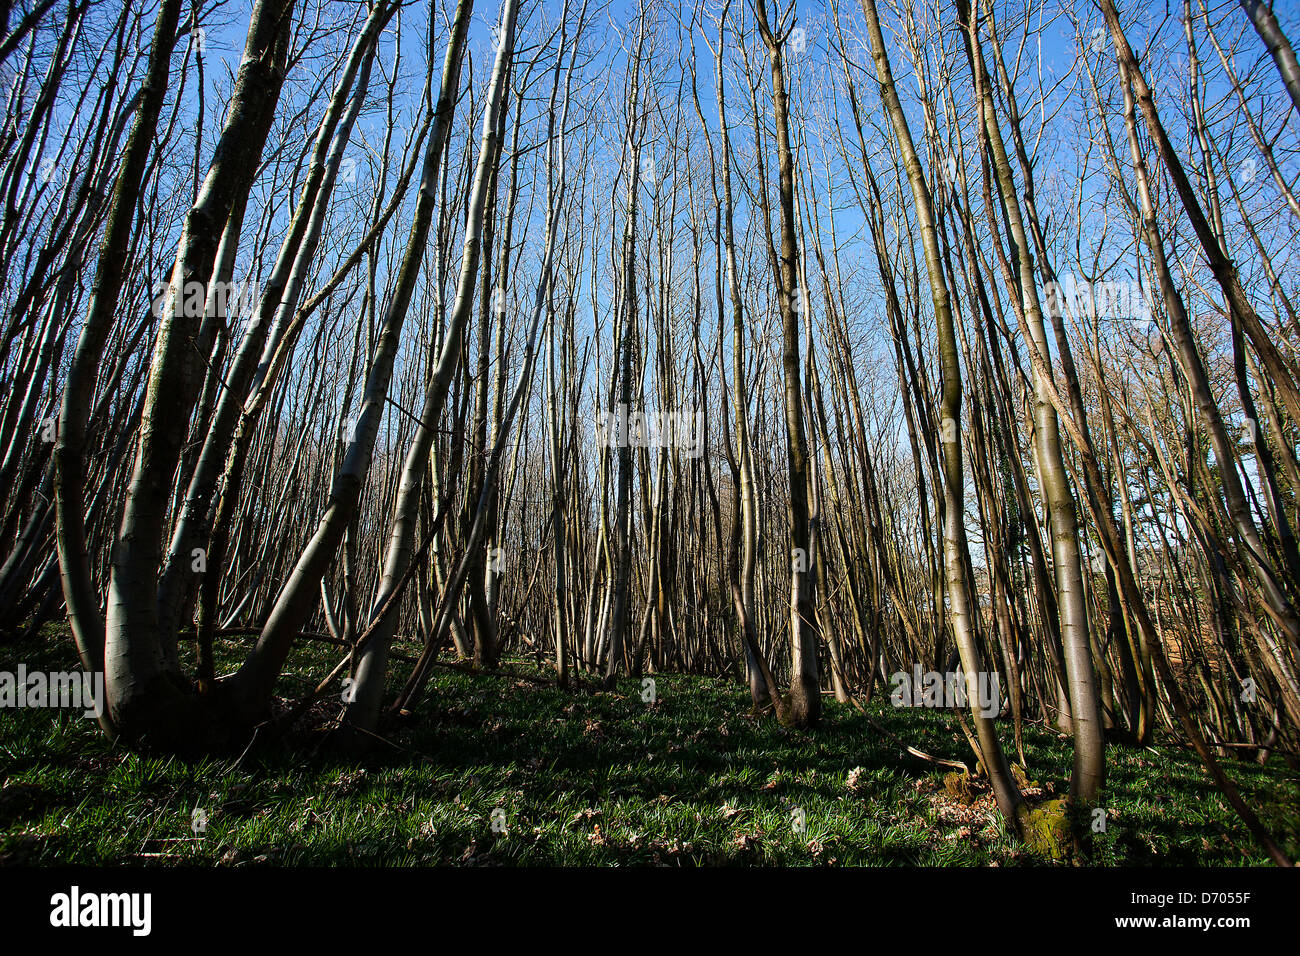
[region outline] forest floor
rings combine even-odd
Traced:
[[[954,713],[894,707],[880,694],[864,715],[827,697],[823,722],[814,732],[793,730],[748,714],[748,690],[731,681],[655,674],[655,702],[643,700],[642,683],[628,678],[610,693],[564,691],[542,683],[533,662],[508,661],[498,677],[437,669],[414,719],[388,729],[388,740],[360,761],[332,753],[324,727],[338,708],[322,705],[304,730],[253,758],[194,762],[138,756],[110,744],[80,711],[0,710],[0,864],[195,865],[994,865],[1262,865],[1268,862],[1208,780],[1194,753],[1163,741],[1153,748],[1107,747],[1106,830],[1086,833],[1078,850],[1062,862],[1035,853],[1009,839],[986,790],[958,785],[945,769],[908,755],[877,727],[936,757],[971,760]],[[1265,767],[1229,761],[1228,771],[1292,858],[1300,856],[1300,777],[1276,757]],[[1024,735],[1031,798],[1044,801],[1068,791],[1070,740],[1050,729],[1026,724]],[[74,669],[77,661],[66,633],[50,647],[0,647],[0,671]],[[280,692],[295,699],[337,659],[337,648],[314,646],[295,653]],[[238,662],[244,645],[231,639],[222,650],[225,666]],[[1010,721],[1005,721],[1002,740],[1014,757]]]

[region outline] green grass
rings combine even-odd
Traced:
[[[944,792],[941,769],[904,754],[851,707],[828,700],[823,724],[809,733],[747,716],[747,689],[722,680],[656,674],[657,702],[642,702],[639,683],[628,679],[614,693],[570,693],[516,678],[438,670],[413,721],[389,729],[390,741],[359,762],[334,755],[320,728],[310,728],[238,767],[230,759],[193,762],[137,756],[107,743],[92,720],[58,711],[0,711],[0,862],[11,864],[250,865],[1018,865],[1051,863],[1010,840],[984,792],[967,805]],[[1260,865],[1268,863],[1189,751],[1165,745],[1150,749],[1108,747],[1107,831],[1088,835],[1078,863],[1093,865]],[[1292,856],[1300,855],[1300,778],[1278,762],[1264,768],[1232,762],[1228,771]],[[901,739],[932,754],[969,760],[955,717],[943,712],[891,708],[884,696],[870,707],[874,719]],[[1051,730],[1025,726],[1029,776],[1043,797],[1067,790],[1070,742]],[[6,648],[0,668],[71,669],[76,660],[65,637],[48,650]],[[333,649],[300,650],[281,692],[296,697],[332,660]],[[209,819],[201,840],[190,829],[196,807]],[[508,671],[537,674],[531,664],[509,662]],[[494,833],[492,816],[502,810],[506,831]],[[236,661],[241,648],[232,641],[222,651]]]

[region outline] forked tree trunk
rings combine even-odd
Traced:
[[[264,714],[280,671],[292,645],[314,608],[320,581],[355,514],[365,476],[368,472],[387,398],[401,333],[421,271],[437,194],[438,172],[451,127],[473,1],[459,0],[444,62],[433,132],[425,156],[420,187],[408,237],[393,292],[381,326],[360,409],[348,430],[345,455],[335,474],[326,512],[280,591],[257,642],[239,671],[231,678],[229,690],[235,707],[244,720],[256,721]]]
[[[415,545],[415,528],[429,452],[438,429],[450,383],[458,367],[466,325],[472,313],[481,248],[480,241],[489,188],[501,155],[498,117],[512,53],[518,0],[506,0],[487,102],[484,109],[482,138],[473,188],[468,207],[460,275],[451,314],[445,328],[443,341],[425,398],[419,424],[407,454],[400,480],[382,578],[371,615],[371,626],[378,628],[362,653],[357,669],[354,699],[347,705],[345,722],[363,731],[374,731],[383,694],[388,656],[397,620],[396,612],[377,617],[411,563]],[[480,631],[477,635],[476,652],[487,636]]]
[[[794,212],[794,162],[789,133],[789,105],[784,66],[784,47],[790,31],[781,32],[783,24],[771,27],[764,0],[756,0],[759,29],[767,49],[772,78],[779,181],[780,249],[774,269],[783,340],[784,401],[791,555],[791,584],[789,608],[792,666],[788,709],[784,719],[793,726],[815,727],[821,714],[817,619],[812,602],[816,549],[809,518],[810,475],[801,385],[799,315],[802,309]]]
[[[1070,797],[1087,805],[1097,802],[1105,779],[1104,733],[1094,672],[1078,535],[1077,510],[1064,461],[1058,419],[1043,373],[1035,366],[1034,432],[1042,493],[1049,519],[1061,637],[1064,649],[1074,747]],[[977,20],[972,19],[968,0],[957,0],[958,15],[966,30],[967,48],[979,103],[983,140],[988,146],[1006,220],[1015,249],[1019,290],[1012,288],[1012,296],[1019,295],[1023,304],[1013,302],[1013,308],[1022,309],[1035,347],[1045,357],[1049,352],[1027,232],[1021,215],[1019,197],[994,106],[991,80],[984,65]]]
[[[1023,797],[1007,763],[992,718],[983,715],[978,706],[977,675],[984,670],[976,634],[977,610],[968,586],[970,561],[964,519],[964,471],[960,436],[962,381],[953,315],[937,239],[934,205],[897,92],[877,15],[875,0],[861,0],[882,99],[903,158],[914,201],[914,210],[919,222],[936,321],[943,378],[940,413],[945,499],[944,559],[950,603],[949,618],[968,686],[968,696],[984,768],[988,774],[1000,812],[1011,830],[1020,833]]]
[[[125,268],[138,198],[168,84],[170,59],[179,23],[180,0],[164,0],[158,13],[140,105],[128,139],[113,190],[89,308],[64,388],[54,456],[58,556],[69,621],[83,666],[89,671],[103,670],[105,632],[98,596],[91,577],[85,526],[85,446],[95,382],[125,277]]]
[[[252,12],[247,39],[223,129],[197,199],[185,218],[151,365],[133,474],[127,491],[124,513],[114,547],[106,617],[105,680],[109,714],[119,733],[131,740],[149,741],[163,747],[191,747],[205,732],[206,719],[167,674],[158,627],[156,593],[160,556],[159,545],[171,483],[201,381],[201,357],[210,353],[214,324],[205,316],[200,324],[186,316],[185,297],[194,284],[207,290],[215,261],[218,243],[235,204],[251,188],[283,83],[295,0],[259,0]]]

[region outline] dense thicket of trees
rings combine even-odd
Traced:
[[[0,6],[0,554],[2,639],[31,642],[66,618],[84,667],[106,673],[105,732],[137,746],[189,753],[243,746],[271,717],[279,674],[302,640],[335,644],[340,660],[311,696],[337,695],[349,746],[364,747],[392,711],[418,712],[431,665],[451,657],[491,671],[505,652],[551,662],[558,683],[592,686],[669,670],[734,675],[780,721],[815,727],[825,693],[855,705],[897,690],[895,672],[961,670],[970,689],[968,739],[1013,830],[1026,812],[1011,766],[1025,721],[1049,722],[1074,736],[1073,801],[1104,805],[1106,740],[1141,746],[1166,733],[1189,745],[1276,861],[1285,861],[1230,781],[1233,760],[1295,760],[1300,749],[1299,324],[1291,259],[1299,222],[1300,78],[1284,8],[1253,0],[1117,6],[1112,0],[846,2],[593,0],[217,1],[34,0]],[[998,715],[977,706],[976,681],[993,673],[1006,701]],[[216,648],[245,643],[243,664],[218,674]]]

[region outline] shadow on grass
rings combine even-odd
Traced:
[[[1046,863],[1009,839],[987,794],[963,803],[944,794],[941,769],[905,754],[852,708],[828,701],[824,721],[812,732],[783,728],[770,718],[747,716],[747,691],[733,682],[678,675],[656,675],[656,701],[642,701],[640,682],[624,681],[614,693],[576,694],[515,677],[438,671],[414,718],[385,728],[388,741],[361,760],[342,759],[321,745],[324,726],[308,727],[236,769],[230,761],[187,762],[134,755],[107,744],[91,720],[52,711],[6,711],[0,749],[0,862],[11,864],[251,865],[1030,865]],[[1267,862],[1206,779],[1194,756],[1172,746],[1141,749],[1109,747],[1106,831],[1086,834],[1084,863],[1096,865],[1259,865]],[[1300,848],[1300,779],[1282,767],[1233,764],[1230,771],[1294,856]],[[904,741],[936,755],[969,759],[953,716],[941,712],[892,708],[884,701],[872,704],[872,718]],[[1067,790],[1071,743],[1051,730],[1024,727],[1030,781],[1045,794]],[[301,677],[325,670],[331,660],[308,649],[281,688],[287,696],[301,692]],[[66,644],[27,658],[28,667],[68,668]]]

